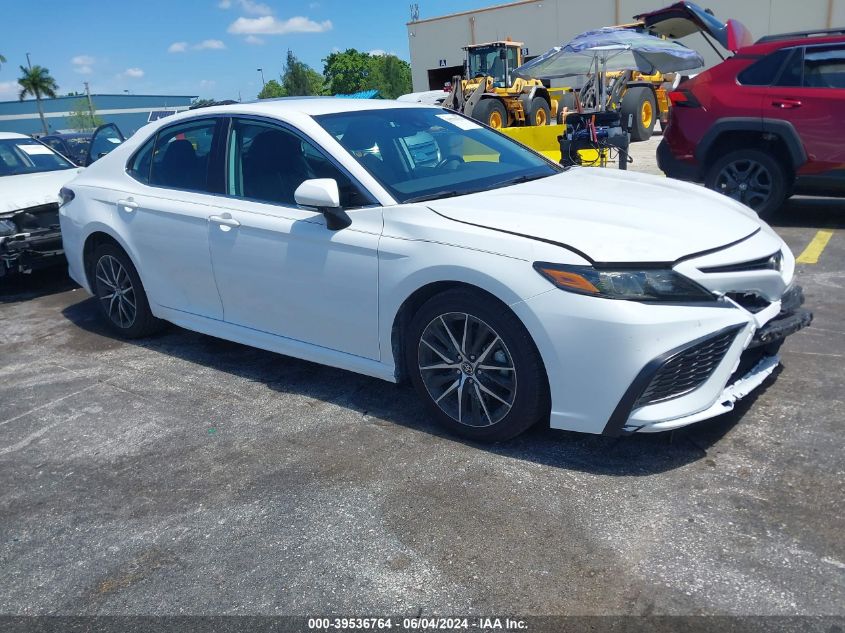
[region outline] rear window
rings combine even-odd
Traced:
[[[785,61],[791,52],[791,49],[781,49],[755,62],[740,73],[737,78],[740,84],[751,86],[769,86],[774,84]]]

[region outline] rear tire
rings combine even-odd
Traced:
[[[645,141],[651,138],[657,118],[657,108],[655,96],[651,88],[643,86],[635,86],[626,90],[621,103],[620,113],[623,127],[627,127],[630,118],[632,122],[630,133],[632,142]]]
[[[764,220],[769,220],[783,204],[787,197],[787,189],[786,185],[787,171],[777,159],[758,149],[743,149],[727,153],[716,160],[707,171],[705,178],[705,186],[740,202],[753,209]]]
[[[548,381],[539,352],[525,327],[509,309],[484,292],[460,288],[446,291],[428,300],[413,317],[406,335],[404,348],[408,374],[418,394],[433,417],[448,431],[475,441],[500,441],[509,439],[527,430],[548,412]]]
[[[112,331],[124,338],[131,339],[144,337],[161,329],[163,322],[153,316],[140,278],[133,264],[125,252],[115,244],[107,243],[99,246],[94,252],[91,263],[91,286],[97,300],[98,309]]]
[[[543,126],[548,125],[551,117],[550,108],[546,100],[541,97],[535,97],[531,102],[526,113],[526,124],[530,126]]]
[[[561,97],[558,102],[557,123],[560,124],[566,123],[563,119],[564,108],[569,114],[577,112],[578,108],[577,100],[578,100],[577,94],[573,92],[566,92]]]
[[[500,129],[507,126],[508,119],[506,107],[497,99],[493,98],[485,98],[480,101],[473,110],[472,117],[488,126],[496,129]]]

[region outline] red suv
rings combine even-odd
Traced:
[[[669,123],[657,152],[658,166],[670,177],[700,182],[753,208],[763,217],[769,217],[792,194],[845,196],[845,28],[834,31],[795,33],[765,37],[752,45],[733,49],[735,54],[716,66],[684,82],[670,96],[673,105]]]

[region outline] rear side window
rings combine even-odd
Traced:
[[[798,87],[802,86],[803,78],[803,49],[791,49],[791,54],[786,63],[776,83],[777,86],[788,87]]]
[[[212,119],[193,121],[164,129],[158,133],[150,160],[149,185],[179,189],[198,191],[210,191],[208,180],[209,168],[216,125],[216,121]],[[137,157],[141,158],[142,151]]]
[[[127,170],[130,176],[145,184],[149,184],[150,180],[151,160],[156,138],[154,135],[136,153],[129,163]]]
[[[832,47],[812,48],[805,50],[804,63],[804,86],[812,88],[826,88],[845,89],[845,47]]]
[[[792,51],[789,49],[781,49],[755,62],[740,73],[737,78],[740,84],[750,86],[769,86],[774,84],[785,61]]]

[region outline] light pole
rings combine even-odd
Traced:
[[[261,75],[262,83],[262,87],[266,86],[263,73],[263,68],[258,68],[257,70]]]

